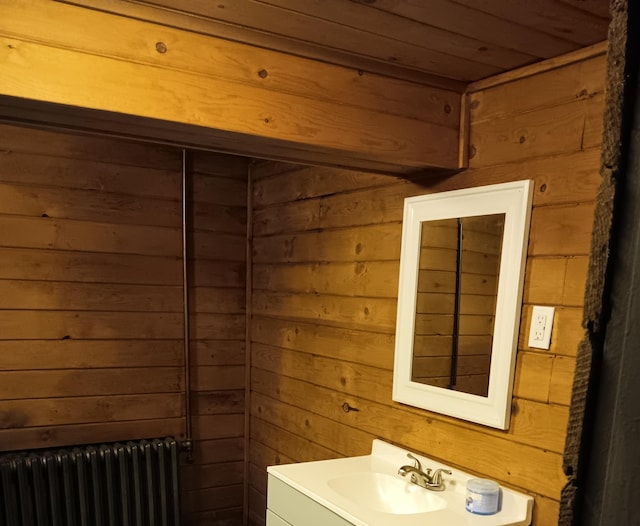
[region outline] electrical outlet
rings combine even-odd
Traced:
[[[553,326],[555,307],[537,306],[533,306],[532,315],[529,333],[529,339],[528,343],[529,347],[544,349],[548,350],[550,347],[551,332]]]

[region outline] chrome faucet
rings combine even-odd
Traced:
[[[419,460],[409,452],[406,456],[414,461],[414,465],[404,465],[399,468],[398,473],[402,476],[406,476],[411,473],[410,481],[418,486],[435,491],[443,491],[445,488],[442,478],[443,473],[451,475],[453,473],[449,470],[443,469],[436,469],[432,474],[432,470],[428,468],[424,471]]]

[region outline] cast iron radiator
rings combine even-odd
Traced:
[[[166,439],[68,448],[54,450],[11,453],[0,455],[0,526],[179,526],[178,445],[173,438]]]

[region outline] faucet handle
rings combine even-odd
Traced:
[[[452,471],[445,469],[436,469],[431,477],[431,481],[430,484],[436,486],[441,486],[442,484],[442,473],[449,474],[447,475],[452,475]]]
[[[420,462],[415,456],[410,453],[407,453],[407,457],[413,460],[414,462],[414,467],[420,471],[422,471],[422,467]]]

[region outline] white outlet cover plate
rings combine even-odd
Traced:
[[[553,325],[555,308],[546,306],[534,306],[532,310],[531,322],[529,329],[529,339],[528,343],[529,347],[549,350],[550,346],[551,334]]]

